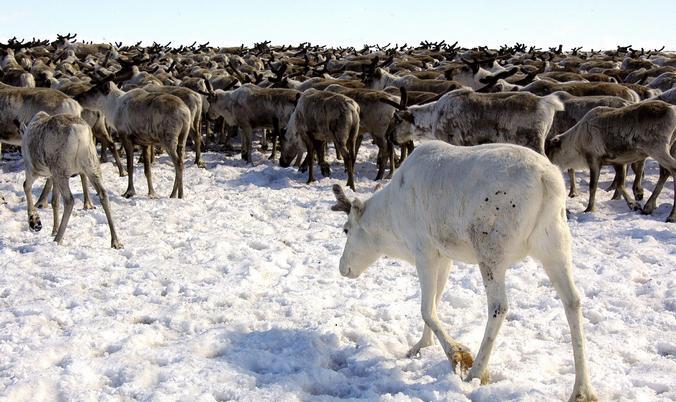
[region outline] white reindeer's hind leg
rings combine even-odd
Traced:
[[[431,250],[427,253],[421,253],[417,255],[415,260],[421,287],[421,310],[423,319],[425,323],[429,327],[439,340],[449,361],[454,371],[459,368],[460,373],[464,373],[472,366],[473,360],[469,349],[452,338],[443,330],[441,323],[437,315],[436,306],[436,301],[437,279],[442,269],[450,264],[450,260],[441,256],[436,250]]]
[[[533,236],[539,239],[533,250],[533,256],[541,261],[548,276],[563,304],[568,323],[570,328],[575,367],[575,384],[569,401],[596,401],[597,399],[590,383],[589,374],[586,362],[580,298],[572,277],[572,261],[570,247],[570,237],[565,222],[560,222],[551,225],[540,233],[534,233]]]
[[[413,357],[418,355],[422,349],[433,345],[433,335],[432,331],[428,325],[424,324],[423,334],[421,338],[406,354],[407,357]],[[444,289],[447,282],[449,273],[452,266],[452,262],[450,262],[446,265],[441,265],[436,279],[436,286],[435,305],[438,306]]]
[[[474,378],[479,378],[482,384],[488,383],[489,378],[487,368],[489,359],[498,333],[503,322],[508,309],[508,303],[505,288],[505,266],[500,264],[494,264],[480,263],[479,265],[487,297],[488,318],[482,342],[474,363],[468,375],[466,380],[469,381]]]

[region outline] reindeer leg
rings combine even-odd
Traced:
[[[307,184],[313,183],[314,179],[313,165],[314,167],[314,156],[315,152],[314,145],[314,141],[310,138],[306,143],[307,151],[307,155],[306,159],[307,161],[308,175],[308,179]]]
[[[83,209],[86,210],[95,209],[95,207],[92,202],[91,199],[88,189],[87,180],[88,182],[86,175],[81,173],[80,176],[82,184],[83,191],[84,205]]]
[[[569,402],[584,401],[593,401],[597,400],[590,382],[589,373],[586,363],[584,339],[580,297],[573,280],[572,273],[572,263],[570,249],[570,234],[556,229],[558,226],[553,225],[553,230],[548,229],[547,233],[548,241],[535,247],[533,256],[542,262],[543,267],[563,305],[570,330],[575,368],[575,382]],[[563,244],[568,250],[562,249]]]
[[[107,153],[107,143],[102,140],[97,138],[96,140],[100,145],[100,154],[99,161],[101,164],[106,163],[108,162]]]
[[[647,215],[652,214],[652,213],[656,207],[657,198],[661,192],[669,176],[669,171],[660,165],[660,172],[658,180],[652,193],[648,200],[644,206],[642,212]]]
[[[179,142],[177,149],[177,154],[179,162],[178,173],[178,198],[183,200],[184,194],[183,179],[184,165],[184,161],[185,149],[184,142]]]
[[[89,178],[98,195],[106,215],[107,220],[111,234],[111,247],[115,249],[119,249],[124,248],[122,244],[119,240],[116,233],[110,209],[108,196],[107,192],[101,182],[101,177],[95,174],[90,174]]]
[[[133,156],[134,146],[132,142],[124,136],[122,138],[122,143],[124,147],[126,156],[127,164],[128,181],[128,185],[127,190],[123,193],[123,197],[128,198],[132,198],[135,194],[135,190],[133,181],[134,163]]]
[[[595,160],[590,160],[589,163],[590,171],[589,194],[589,200],[588,205],[584,212],[593,212],[595,208],[595,195],[598,187],[598,183],[600,172],[600,162]]]
[[[242,136],[241,140],[242,144],[242,150],[241,155],[243,160],[246,160],[247,163],[253,165],[252,156],[253,152],[252,141],[253,132],[251,126],[242,127]]]
[[[314,146],[316,151],[318,162],[321,172],[324,177],[330,177],[331,171],[329,164],[325,161],[325,150],[324,145],[327,143],[324,141],[315,140]]]
[[[406,356],[410,358],[419,355],[421,349],[428,347],[433,345],[432,329],[426,324],[424,324],[423,334],[420,340],[407,352]],[[436,280],[436,284],[435,305],[438,306],[440,302],[442,294],[447,282],[449,273],[452,266],[452,262],[446,265],[440,265]]]
[[[29,228],[32,231],[37,232],[42,229],[42,224],[35,206],[33,203],[32,190],[32,186],[35,180],[28,170],[26,170],[26,177],[23,186],[24,191],[27,203],[27,209]]]
[[[634,196],[637,201],[643,200],[644,194],[644,190],[641,183],[644,175],[645,160],[635,162],[630,165],[635,175],[635,177],[632,188]]]
[[[151,146],[142,146],[144,173],[147,180],[148,192],[148,197],[154,199],[159,198],[155,191],[152,182],[150,162],[151,158],[150,159]]]
[[[351,188],[355,192],[354,177],[354,163],[352,159],[352,156],[347,148],[347,146],[343,144],[339,144],[337,151],[338,152],[343,155],[344,164],[348,173],[348,177],[347,186]]]
[[[473,360],[469,349],[452,338],[445,332],[437,315],[436,294],[438,279],[443,266],[447,266],[451,263],[449,259],[443,257],[435,250],[428,253],[422,252],[417,253],[415,261],[421,288],[421,311],[424,322],[436,336],[441,344],[453,370],[459,370],[461,373],[467,371],[473,365]]]
[[[261,151],[267,151],[268,149],[268,137],[272,135],[270,133],[267,129],[263,129],[260,143],[261,147],[260,146]]]
[[[53,181],[51,177],[47,178],[45,184],[41,193],[35,205],[35,207],[39,209],[46,208],[48,204],[48,198],[53,186]]]
[[[614,200],[618,200],[622,198],[623,192],[619,188],[626,178],[626,173],[627,165],[613,165],[616,174],[613,183],[612,187],[614,187],[614,193],[611,199]]]
[[[577,189],[575,171],[574,169],[568,169],[567,174],[568,172],[570,186],[570,190],[568,196],[568,197],[573,198],[579,195]]]
[[[113,142],[112,144],[111,142],[110,146],[109,146],[114,159],[119,171],[119,177],[123,177],[127,176],[127,172],[125,170],[123,166],[118,152]]]
[[[336,152],[336,160],[341,160],[342,158],[342,157],[338,151],[338,145],[334,140],[334,148]],[[326,148],[326,153],[328,153],[328,142],[325,142],[323,146]]]
[[[183,181],[184,159],[184,148],[185,138],[179,138],[179,143],[175,149],[170,146],[165,146],[165,149],[174,164],[175,170],[175,177],[174,184],[170,198],[174,198],[178,197],[179,199],[183,199]]]
[[[53,228],[51,234],[52,236],[56,236],[58,232],[60,226],[59,205],[61,194],[60,189],[54,181],[52,192],[52,197],[51,201],[53,214]]]
[[[474,378],[479,378],[482,384],[488,383],[489,379],[487,368],[489,359],[493,349],[494,343],[506,315],[508,308],[508,303],[505,288],[505,273],[506,269],[502,264],[498,264],[486,262],[480,262],[479,265],[484,285],[486,290],[487,300],[488,318],[482,342],[478,353],[466,380],[469,381]]]
[[[625,188],[626,170],[626,165],[620,165],[619,169],[616,169],[617,175],[616,182],[617,180],[616,192],[620,194],[620,197],[624,199],[631,210],[637,211],[641,210],[641,207],[631,195],[629,195]]]
[[[202,141],[201,126],[201,114],[199,114],[197,118],[197,122],[195,124],[196,127],[194,131],[195,141],[194,139],[195,155],[195,165],[201,168],[205,168],[205,164],[201,159]]]
[[[74,202],[73,196],[69,187],[68,178],[58,177],[60,178],[55,178],[54,185],[56,191],[57,187],[59,192],[63,195],[64,203],[64,210],[60,225],[54,241],[61,245],[63,241],[63,237],[69,221],[71,213],[73,208]]]
[[[391,179],[395,171],[395,158],[394,145],[391,141],[387,140],[387,157],[389,161],[389,172],[385,177],[385,179]]]
[[[383,177],[387,161],[387,142],[382,138],[376,136],[376,143],[378,147],[377,163],[378,169],[377,174],[374,180],[381,180]]]
[[[617,173],[620,166],[623,166],[621,165],[613,165],[614,168],[616,172],[613,182],[604,190],[608,192],[616,190],[617,186]],[[611,198],[614,199],[619,199],[619,194],[618,196],[617,194],[617,198]],[[614,193],[613,197],[615,197],[616,195],[616,193]]]
[[[273,121],[272,145],[272,151],[270,157],[267,159],[272,160],[276,159],[275,158],[277,143],[278,139],[281,135],[280,130],[279,123],[278,119],[274,118]]]

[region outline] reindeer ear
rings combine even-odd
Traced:
[[[356,218],[361,217],[364,211],[364,205],[362,201],[358,198],[354,198],[354,199],[351,204],[351,210],[354,211]]]
[[[331,210],[336,211],[341,211],[349,214],[352,208],[352,204],[346,196],[341,186],[336,184],[331,188],[337,201],[337,203],[331,207]]]

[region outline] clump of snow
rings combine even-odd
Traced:
[[[492,381],[488,386],[464,382],[453,372],[438,344],[422,351],[421,358],[408,359],[403,354],[421,336],[420,293],[414,267],[385,257],[357,280],[342,278],[337,266],[344,242],[344,215],[329,210],[333,198],[330,187],[346,181],[341,162],[331,164],[335,175],[306,186],[306,174],[281,168],[256,153],[255,168],[221,154],[205,153],[206,170],[187,164],[185,175],[186,199],[169,199],[174,170],[164,155],[152,168],[159,200],[148,199],[141,166],[135,169],[137,196],[130,200],[120,197],[127,184],[110,163],[102,166],[114,216],[125,250],[112,250],[102,208],[83,211],[80,183],[71,181],[77,204],[61,247],[51,239],[51,211],[41,211],[44,229],[38,234],[28,232],[21,160],[13,156],[1,163],[0,191],[7,203],[0,206],[0,366],[0,397],[13,401],[54,400],[333,400],[341,398],[395,401],[421,400],[480,401],[509,400],[534,401],[567,399],[575,381],[570,337],[563,309],[541,268],[529,258],[509,270],[507,282],[511,308],[499,336],[489,365]],[[671,206],[673,187],[668,183],[652,217],[630,212],[623,201],[610,201],[610,194],[599,190],[596,214],[583,214],[587,194],[569,201],[576,282],[581,292],[592,382],[602,400],[676,400],[676,226],[663,222]],[[449,333],[476,353],[486,324],[485,295],[477,267],[456,263],[438,310]],[[375,148],[369,146],[358,161],[357,195],[367,197],[373,190]],[[649,194],[657,177],[657,165],[649,161],[645,183]],[[611,170],[604,170],[601,186],[610,184]],[[579,174],[581,189],[586,192],[587,174]]]

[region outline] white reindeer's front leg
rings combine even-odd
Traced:
[[[420,340],[407,352],[406,356],[410,358],[419,355],[421,349],[431,346],[433,343],[432,331],[428,325],[424,324],[423,334]],[[450,262],[446,265],[441,266],[439,272],[437,273],[436,284],[435,305],[438,306],[446,284],[448,279],[449,272],[452,267],[452,262]]]
[[[437,279],[443,267],[449,266],[450,260],[441,256],[436,250],[431,250],[427,253],[423,253],[417,254],[415,260],[421,287],[421,310],[423,319],[425,323],[437,337],[441,344],[447,357],[449,360],[454,371],[459,367],[461,373],[466,372],[472,366],[473,360],[469,349],[452,338],[443,330],[441,323],[437,315],[436,306],[436,301]]]
[[[487,369],[488,363],[494,344],[496,338],[508,309],[508,303],[505,290],[505,267],[495,264],[480,263],[479,265],[487,297],[488,318],[482,342],[474,363],[466,379],[468,381],[474,378],[479,378],[482,384],[488,383],[489,377]]]

